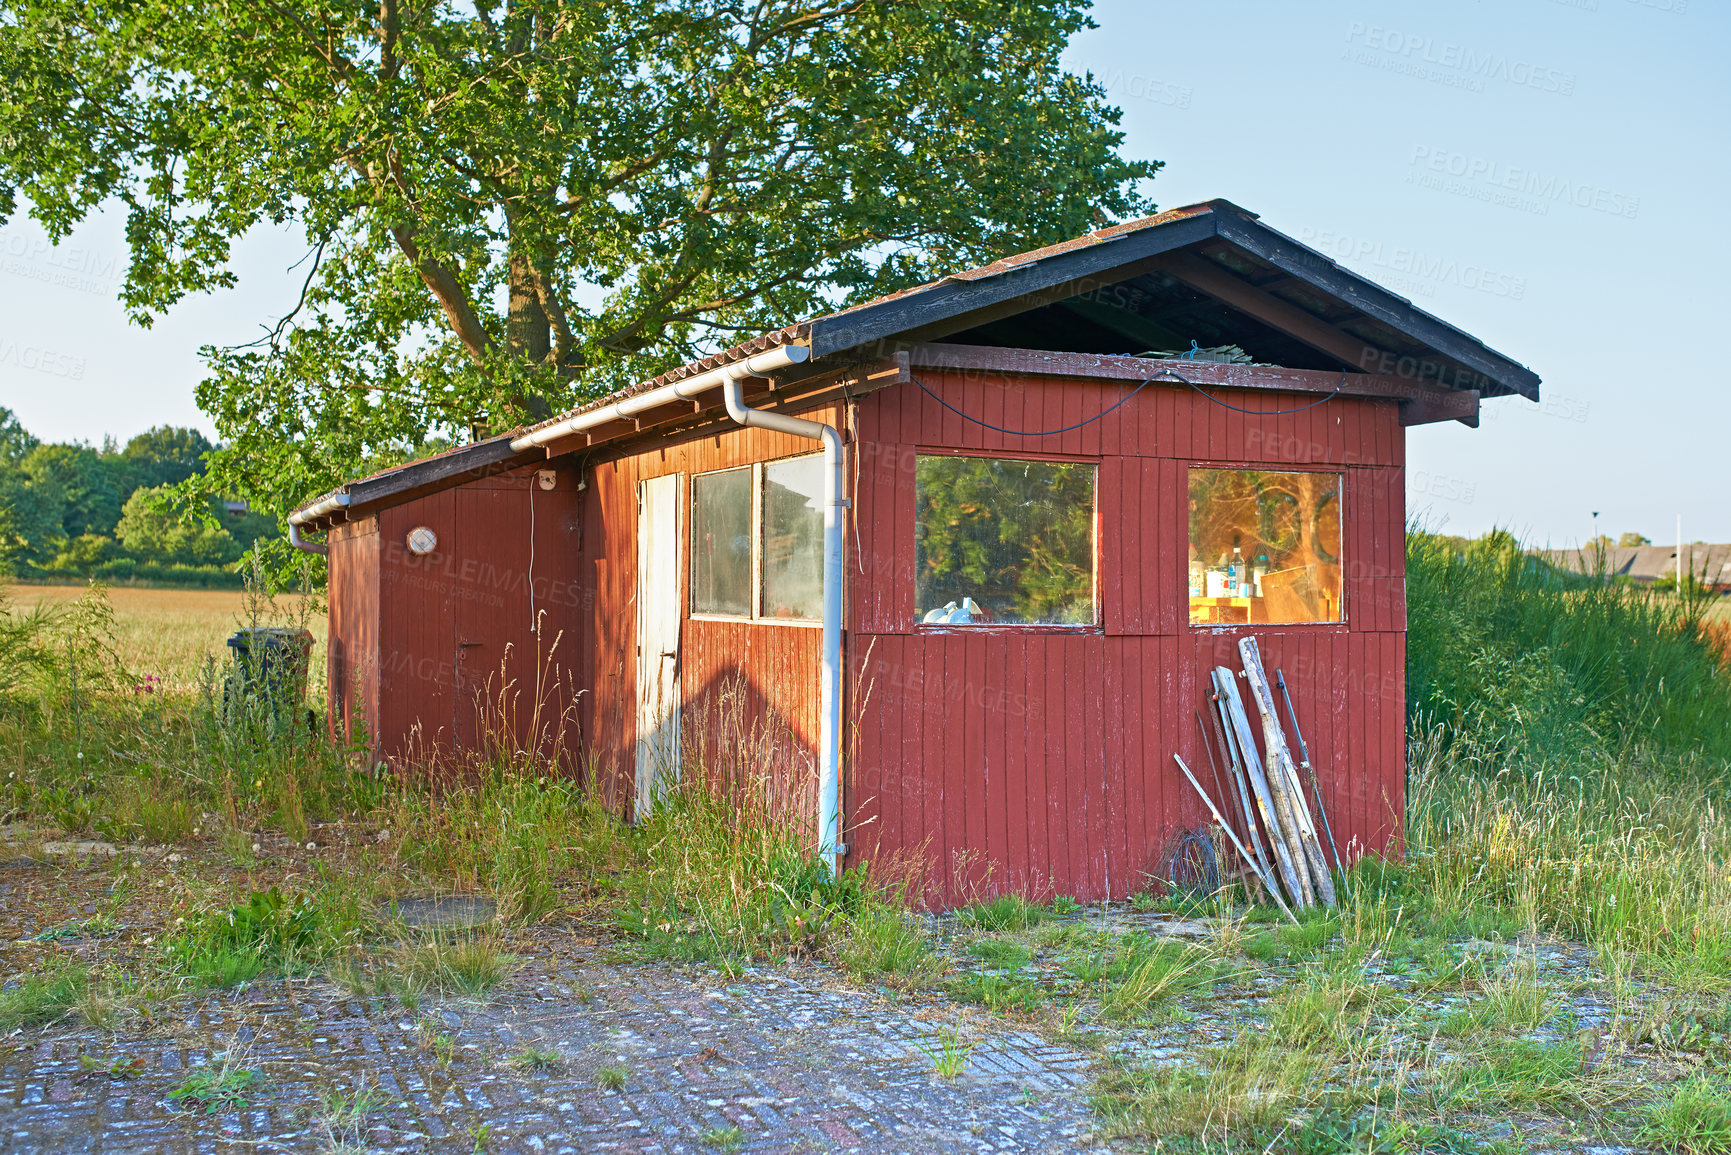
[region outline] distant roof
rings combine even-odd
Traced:
[[[1645,581],[1674,576],[1677,571],[1677,546],[1672,544],[1631,547],[1608,547],[1601,551],[1589,546],[1578,549],[1529,551],[1560,567],[1584,573],[1598,572],[1601,563],[1606,574]],[[1731,544],[1701,544],[1683,545],[1686,572],[1710,585],[1731,584]]]

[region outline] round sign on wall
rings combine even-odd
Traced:
[[[425,526],[417,526],[408,533],[406,543],[410,552],[416,555],[427,555],[436,549],[438,542],[437,536],[432,528]]]

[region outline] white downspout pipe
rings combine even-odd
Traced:
[[[846,507],[842,437],[834,427],[819,422],[746,407],[740,378],[754,374],[745,362],[724,367],[723,398],[728,415],[741,426],[763,428],[821,442],[824,454],[823,518],[824,522],[822,638],[820,704],[818,828],[819,852],[834,877],[845,849],[838,840],[842,721],[842,663],[841,646],[844,532],[842,510]]]
[[[320,500],[290,514],[288,518],[288,539],[291,546],[301,551],[323,555],[328,554],[328,546],[309,541],[301,536],[302,527],[350,505],[350,494],[340,492],[331,494]]]

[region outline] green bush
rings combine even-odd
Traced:
[[[1658,596],[1643,590],[1559,570],[1524,552],[1512,536],[1501,531],[1468,543],[1415,530],[1407,538],[1408,659],[1407,698],[1414,733],[1440,722],[1455,754],[1494,763],[1580,764],[1644,753],[1731,761],[1731,686],[1699,624],[1704,603],[1698,599]]]

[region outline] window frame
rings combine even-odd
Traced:
[[[1337,499],[1340,532],[1339,563],[1341,575],[1338,619],[1326,621],[1219,623],[1196,622],[1191,619],[1187,570],[1180,564],[1176,585],[1180,595],[1179,612],[1183,624],[1191,630],[1212,632],[1274,628],[1282,631],[1292,629],[1315,629],[1347,632],[1351,614],[1351,602],[1348,557],[1349,534],[1348,525],[1349,482],[1353,471],[1345,464],[1297,464],[1279,463],[1279,468],[1267,468],[1265,463],[1238,461],[1203,461],[1191,460],[1184,465],[1183,484],[1186,516],[1181,519],[1179,549],[1181,558],[1187,555],[1190,543],[1188,511],[1190,472],[1201,469],[1246,472],[1331,474],[1340,478]]]
[[[1076,634],[1105,633],[1105,610],[1102,599],[1101,490],[1102,456],[1096,455],[1006,450],[963,449],[952,446],[915,446],[912,450],[914,480],[909,490],[913,501],[910,524],[914,536],[907,541],[911,556],[918,558],[918,491],[917,466],[919,457],[948,457],[1019,461],[1050,464],[1077,464],[1090,466],[1093,471],[1092,513],[1090,527],[1091,621],[1083,623],[1014,623],[998,622],[959,624],[922,622],[918,606],[918,583],[917,564],[910,560],[913,571],[908,590],[914,603],[908,609],[915,633],[953,633]]]
[[[765,531],[763,493],[768,466],[804,458],[824,456],[821,450],[814,453],[802,453],[691,473],[689,487],[691,535],[685,577],[692,591],[685,600],[687,620],[734,623],[779,625],[805,629],[822,629],[822,618],[795,618],[763,615],[764,598],[763,537]],[[695,489],[697,478],[749,470],[751,501],[749,518],[750,572],[749,614],[745,615],[726,614],[696,610],[695,605],[695,587],[697,514]]]

